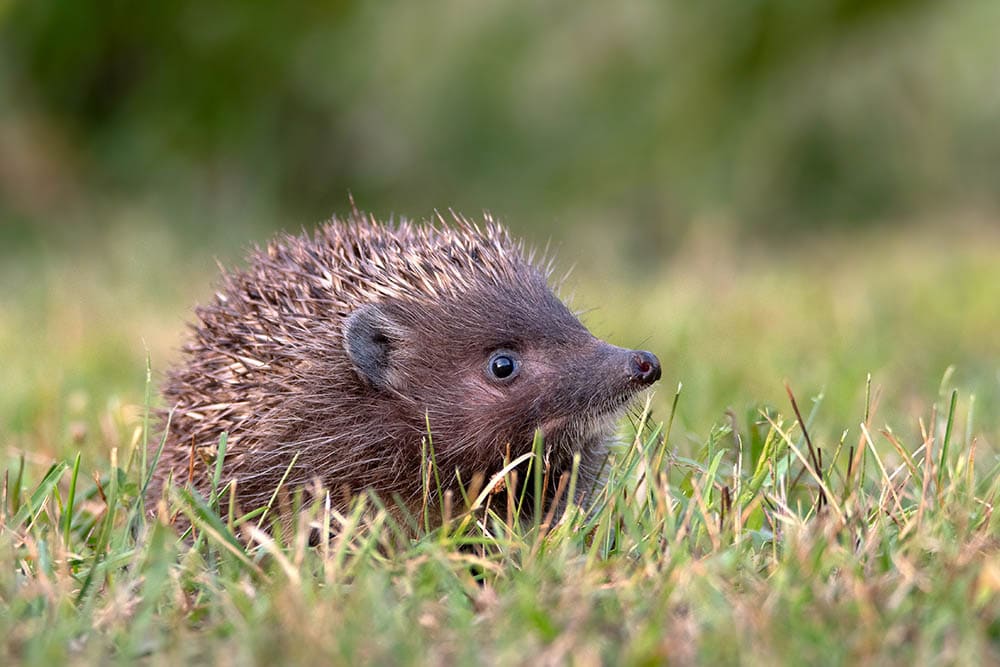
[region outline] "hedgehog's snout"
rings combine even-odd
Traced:
[[[610,401],[617,404],[629,399],[637,393],[651,386],[661,378],[662,370],[660,361],[656,355],[650,351],[621,348],[605,342],[599,341],[596,351],[596,358],[600,376],[606,379],[605,387]],[[582,394],[589,402],[592,395],[591,384],[585,384],[586,389]]]
[[[629,361],[629,368],[631,375],[630,380],[633,382],[642,386],[650,386],[661,378],[661,365],[656,355],[648,351],[640,350],[635,351],[631,351]]]

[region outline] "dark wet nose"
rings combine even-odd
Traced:
[[[650,385],[660,379],[661,375],[661,366],[657,357],[649,351],[634,351],[631,353],[630,368],[632,375],[632,380],[642,385]]]

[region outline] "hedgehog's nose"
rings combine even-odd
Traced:
[[[649,386],[661,378],[661,366],[657,357],[649,351],[632,351],[630,359],[630,369],[632,374],[631,379],[636,382],[644,386]]]

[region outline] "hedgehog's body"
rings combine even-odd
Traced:
[[[447,488],[489,477],[502,468],[504,459],[530,451],[535,430],[542,430],[551,484],[571,468],[573,453],[581,453],[580,501],[584,500],[605,459],[617,417],[638,391],[659,379],[659,366],[653,354],[618,349],[594,338],[548,288],[546,278],[502,228],[488,219],[482,230],[463,220],[437,226],[383,226],[356,213],[348,222],[332,221],[310,236],[285,236],[252,253],[246,271],[225,274],[213,305],[201,308],[181,366],[169,374],[163,393],[172,415],[152,493],[160,493],[167,478],[206,491],[220,434],[229,432],[222,483],[236,479],[237,498],[245,511],[265,504],[285,474],[289,491],[319,481],[339,499],[370,487],[390,503],[396,496],[413,509],[421,499],[424,438],[430,429],[441,484]]]

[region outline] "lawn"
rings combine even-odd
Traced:
[[[345,515],[320,503],[303,508],[295,525],[267,533],[228,511],[225,489],[206,499],[178,490],[167,505],[145,508],[140,494],[153,461],[142,455],[159,434],[147,420],[159,377],[175,355],[192,302],[210,297],[216,257],[231,263],[249,237],[179,235],[133,211],[92,238],[39,237],[10,246],[0,256],[0,467],[0,664],[329,664],[526,663],[717,664],[985,664],[1000,661],[1000,527],[992,512],[1000,484],[1000,238],[992,221],[946,220],[784,240],[735,241],[721,226],[696,227],[675,250],[636,269],[609,242],[613,229],[564,245],[559,266],[577,265],[561,290],[596,334],[619,344],[652,349],[664,361],[665,377],[640,414],[624,421],[608,482],[592,513],[571,510],[561,523],[512,524],[488,496],[454,500],[449,522],[417,531],[396,524],[375,498],[364,497]],[[194,532],[183,540],[165,520],[177,512],[190,518]],[[309,521],[332,528],[330,540],[309,546]]]

